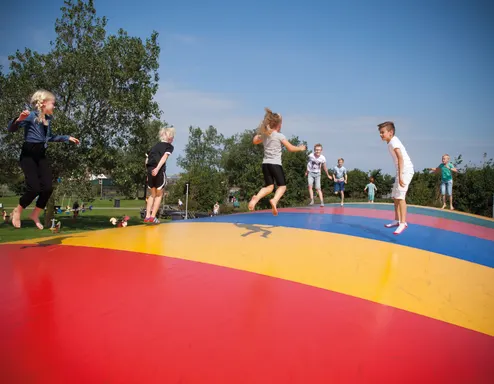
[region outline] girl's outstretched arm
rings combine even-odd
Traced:
[[[286,147],[289,152],[295,152],[304,151],[306,150],[306,146],[304,145],[295,146],[290,143],[287,139],[283,139],[285,140],[281,141],[284,146]]]
[[[262,136],[258,134],[254,136],[253,140],[253,144],[257,145],[262,143]]]

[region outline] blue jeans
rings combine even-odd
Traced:
[[[345,189],[345,185],[344,181],[340,181],[342,182],[335,182],[334,185],[334,192],[337,193],[341,191],[342,193]]]
[[[441,195],[447,195],[452,196],[453,179],[448,181],[442,181],[441,184]]]

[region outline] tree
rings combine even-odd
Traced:
[[[191,202],[191,209],[197,209],[209,211],[211,210],[216,201],[223,202],[227,196],[228,188],[227,178],[223,170],[221,162],[221,156],[224,144],[224,137],[213,126],[209,126],[205,131],[198,127],[195,128],[191,126],[189,129],[189,139],[184,151],[184,156],[177,157],[177,164],[185,170],[180,182],[176,184],[171,193],[171,199],[183,196],[183,187],[186,182],[190,182],[189,198]]]
[[[225,140],[223,156],[222,157],[222,166],[225,171],[229,186],[240,188],[239,195],[240,200],[247,200],[259,191],[260,186],[260,182],[263,178],[261,166],[263,157],[263,150],[261,145],[253,145],[252,140],[256,132],[255,130],[247,130]]]
[[[69,148],[63,145],[50,145],[49,152],[54,178],[79,178],[88,171],[95,173],[110,173],[118,169],[123,158],[119,154],[119,149],[130,148],[135,139],[146,134],[146,121],[154,116],[159,116],[160,112],[157,104],[153,99],[158,87],[158,58],[160,49],[157,42],[158,34],[154,31],[144,43],[140,38],[130,36],[121,28],[116,35],[106,35],[106,18],[97,17],[92,0],[67,0],[61,9],[62,15],[55,23],[56,38],[47,54],[41,54],[27,49],[23,52],[18,51],[10,57],[10,70],[7,74],[1,73],[0,118],[4,122],[18,115],[24,108],[28,95],[40,88],[48,89],[56,95],[58,107],[55,113],[53,129],[57,133],[65,133],[81,139],[81,145]],[[12,174],[12,178],[20,173],[17,163],[22,135],[6,135],[0,144],[2,167]],[[44,219],[47,226],[50,219],[49,215]],[[53,197],[49,203],[53,207]]]

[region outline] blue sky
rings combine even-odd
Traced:
[[[405,144],[417,170],[437,165],[446,151],[453,157],[461,153],[466,160],[480,163],[484,152],[494,155],[494,3],[487,1],[317,1],[291,2],[274,0],[267,3],[256,0],[247,2],[219,1],[119,1],[117,8],[108,0],[95,0],[98,14],[109,18],[109,33],[123,27],[131,35],[146,37],[154,30],[158,30],[161,49],[160,67],[161,85],[156,98],[164,112],[164,119],[177,127],[176,147],[178,155],[186,144],[188,126],[216,126],[225,136],[255,127],[262,118],[265,105],[284,115],[283,131],[288,136],[297,135],[312,146],[320,141],[330,164],[344,156],[347,168],[393,170],[391,159],[378,135],[376,125],[385,120],[395,120],[397,135]],[[49,49],[49,41],[55,38],[54,25],[63,1],[39,2],[27,0],[4,8],[0,34],[10,37],[0,42],[0,63],[5,65],[7,55],[26,46],[42,52]],[[17,22],[27,8],[33,23]],[[169,166],[170,173],[178,171],[174,157]]]

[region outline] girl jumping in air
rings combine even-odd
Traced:
[[[257,145],[262,143],[264,147],[264,155],[262,167],[264,178],[264,187],[259,191],[257,195],[253,196],[248,206],[249,210],[253,211],[259,200],[273,192],[275,182],[277,187],[274,197],[270,199],[273,215],[278,216],[277,204],[286,190],[286,185],[284,173],[282,166],[282,144],[286,147],[289,152],[306,151],[306,145],[293,146],[284,135],[280,133],[282,122],[282,117],[279,113],[274,113],[269,109],[265,107],[265,116],[258,129],[258,133],[253,139],[253,144]]]
[[[65,135],[53,135],[51,128],[51,123],[55,102],[55,96],[50,92],[43,90],[39,90],[31,97],[31,104],[34,111],[25,110],[16,118],[8,123],[8,132],[16,132],[21,126],[24,130],[24,142],[22,146],[20,158],[20,165],[25,176],[26,189],[17,207],[13,212],[12,222],[14,227],[21,228],[21,213],[37,196],[36,206],[29,217],[36,225],[38,229],[42,230],[44,226],[40,223],[39,215],[44,210],[53,190],[52,185],[52,172],[46,154],[47,142],[71,142],[78,144],[79,140],[73,137]]]

